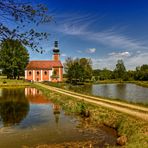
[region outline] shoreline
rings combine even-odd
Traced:
[[[86,109],[90,111],[91,118],[91,122],[97,124],[101,124],[114,129],[117,131],[119,137],[122,136],[126,136],[128,140],[128,141],[125,146],[130,147],[136,146],[138,147],[143,146],[141,147],[146,148],[148,143],[146,141],[148,138],[148,125],[146,121],[136,118],[135,118],[124,113],[119,112],[105,107],[95,105],[88,102],[78,100],[78,99],[54,92],[40,86],[34,85],[35,87],[39,89],[50,99],[56,103],[60,104],[65,111],[67,114],[67,112],[71,114],[78,114],[85,105]]]

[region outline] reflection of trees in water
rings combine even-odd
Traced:
[[[7,126],[17,124],[21,122],[27,115],[29,110],[29,103],[27,99],[24,94],[24,89],[20,88],[22,89],[3,89],[2,97],[0,97],[0,115],[4,126]]]
[[[126,97],[126,84],[117,84],[115,87],[115,97],[117,98],[121,98],[125,99]]]

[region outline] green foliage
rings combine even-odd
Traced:
[[[148,79],[148,65],[145,64],[140,67],[136,67],[135,75],[134,76],[135,80],[147,81]]]
[[[111,79],[112,77],[112,71],[107,69],[108,68],[104,68],[100,73],[100,80],[102,80]]]
[[[78,59],[67,58],[65,64],[64,62],[64,67],[66,74],[67,77],[69,82],[72,83],[83,82],[87,80],[90,80],[92,76],[92,71],[91,60],[89,59],[84,58]]]
[[[116,79],[122,79],[123,80],[126,72],[126,68],[125,68],[123,60],[118,60],[116,66],[115,71],[114,69],[114,74]]]
[[[14,78],[14,80],[17,76],[18,78],[19,80],[20,75],[24,75],[24,71],[29,59],[29,55],[27,49],[24,47],[22,45],[18,40],[14,40],[8,39],[6,40],[5,40],[1,43],[0,48],[0,67],[3,68],[3,72],[7,75],[7,78]]]
[[[36,51],[40,51],[43,52],[41,44],[41,41],[47,39],[49,35],[49,33],[45,32],[39,32],[34,29],[35,28],[39,26],[41,24],[50,22],[52,19],[53,18],[49,15],[48,14],[48,9],[42,4],[37,4],[37,5],[27,2],[12,0],[6,0],[2,1],[2,0],[0,2],[0,41],[6,40],[6,39],[10,38],[14,40],[18,40],[24,45],[36,50]],[[13,23],[15,25],[8,25],[6,24],[11,24]],[[33,28],[30,27],[30,24],[32,24]]]
[[[94,77],[93,78],[93,82],[95,82],[99,79],[100,80],[108,80],[113,79],[118,80],[131,81],[135,80],[146,81],[148,80],[148,66],[147,64],[143,64],[140,68],[140,66],[135,68],[137,69],[134,71],[135,70],[130,70],[126,71],[126,68],[125,68],[123,60],[118,60],[116,65],[116,69],[115,67],[114,71],[109,70],[105,68],[103,70],[97,69],[93,70],[93,76],[96,76]]]

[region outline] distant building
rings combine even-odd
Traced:
[[[54,45],[53,54],[53,60],[42,60],[30,61],[25,70],[25,78],[26,80],[35,81],[45,81],[58,82],[62,82],[63,78],[63,66],[60,60],[60,51],[58,47],[58,41],[55,41]]]

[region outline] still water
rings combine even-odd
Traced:
[[[138,103],[148,104],[148,88],[142,87],[134,84],[130,84],[130,83],[128,84],[99,84],[89,85],[75,86],[71,86],[69,89],[73,90],[77,92],[90,94],[92,95],[105,97],[113,99],[118,99],[125,100],[129,102]]]
[[[19,148],[23,146],[35,146],[39,144],[46,144],[66,142],[73,141],[79,141],[90,140],[94,139],[99,142],[97,146],[102,146],[106,143],[114,145],[116,141],[116,137],[111,130],[107,129],[97,128],[94,133],[88,129],[83,131],[83,124],[82,120],[78,119],[78,118],[66,115],[59,105],[53,103],[48,99],[38,90],[34,88],[18,88],[12,89],[0,88],[0,148]]]

